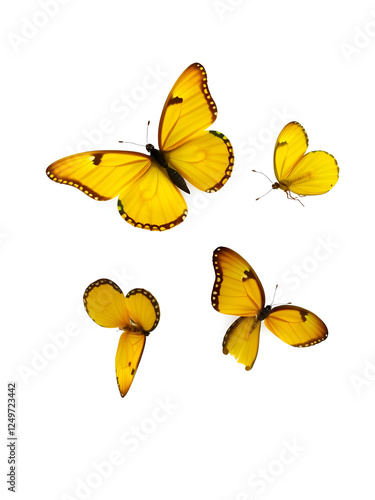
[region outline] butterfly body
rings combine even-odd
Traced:
[[[185,219],[187,214],[187,205],[180,191],[190,193],[186,181],[201,191],[214,192],[222,188],[231,175],[234,162],[233,149],[228,138],[219,132],[206,129],[216,120],[217,109],[208,89],[205,69],[198,63],[194,63],[183,72],[176,82],[168,96],[161,115],[158,133],[158,149],[148,143],[146,149],[149,155],[128,151],[94,151],[72,155],[55,162],[48,167],[46,173],[51,180],[59,183],[73,186],[92,198],[101,201],[118,197],[118,210],[121,216],[133,226],[149,230],[163,231],[175,227]]]
[[[223,353],[233,355],[241,363],[245,365],[246,370],[250,370],[254,364],[258,351],[261,324],[262,320],[268,329],[287,344],[297,347],[307,347],[318,343],[326,339],[328,335],[327,327],[320,318],[306,309],[288,304],[280,306],[265,305],[265,296],[262,284],[253,269],[239,254],[228,248],[220,247],[213,252],[213,263],[216,276],[211,298],[213,307],[218,311],[226,314],[239,316],[228,329],[223,340]]]
[[[157,149],[151,144],[147,144],[146,149],[150,154],[150,155],[160,167],[165,169],[170,179],[173,183],[177,187],[188,194],[191,193],[183,177],[174,169],[168,164],[164,156],[162,151]]]

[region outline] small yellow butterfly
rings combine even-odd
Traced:
[[[206,71],[200,63],[194,63],[183,72],[176,82],[167,98],[161,115],[158,134],[159,150],[147,143],[146,149],[149,155],[126,151],[93,151],[72,155],[57,161],[48,167],[46,172],[50,179],[62,184],[71,185],[96,200],[108,200],[118,196],[118,210],[122,217],[133,226],[150,230],[166,230],[179,225],[187,216],[187,206],[180,190],[190,193],[185,179],[198,189],[208,192],[218,191],[224,185],[231,175],[234,161],[233,150],[229,139],[219,132],[206,130],[217,118],[217,107],[208,89]]]
[[[126,395],[132,383],[144,349],[146,338],[152,330],[156,328],[160,318],[160,311],[158,303],[151,293],[141,288],[133,289],[125,296],[119,287],[109,279],[99,279],[88,286],[84,293],[84,306],[89,316],[100,326],[110,328],[119,328],[122,332],[120,337],[115,360],[116,374],[119,390],[122,397]]]
[[[339,176],[339,168],[334,157],[328,153],[323,151],[315,151],[305,154],[308,146],[308,137],[303,127],[298,122],[291,122],[283,128],[277,139],[274,152],[274,171],[278,182],[272,183],[272,189],[282,189],[286,194],[289,199],[299,200],[290,193],[294,193],[300,196],[319,195],[327,192],[337,183]]]
[[[213,252],[213,264],[216,276],[211,299],[213,307],[218,311],[225,314],[240,316],[228,329],[223,340],[223,353],[232,355],[249,370],[253,367],[258,351],[261,323],[264,319],[266,327],[279,338],[288,344],[297,347],[307,347],[318,343],[326,339],[329,333],[326,326],[321,319],[311,312],[303,308],[290,305],[277,306],[273,308],[269,305],[265,306],[265,296],[262,284],[252,268],[239,254],[229,248],[219,247]]]

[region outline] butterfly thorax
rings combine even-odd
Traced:
[[[262,321],[268,317],[272,310],[272,306],[270,305],[268,305],[264,307],[263,308],[259,314],[257,316],[258,321]]]
[[[272,189],[281,189],[285,191],[289,191],[289,183],[284,182],[280,181],[281,182],[276,182],[272,184]]]
[[[138,333],[147,335],[148,333],[144,332],[144,331],[141,326],[138,325],[131,320],[131,324],[120,328],[121,331],[125,331],[129,333]]]
[[[191,193],[190,192],[187,185],[183,177],[176,170],[169,166],[162,152],[154,147],[152,144],[147,144],[146,149],[150,154],[151,157],[160,167],[165,168],[170,179],[178,188],[187,193]]]

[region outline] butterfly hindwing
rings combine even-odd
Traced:
[[[112,199],[117,196],[127,187],[148,170],[151,164],[151,157],[141,153],[114,151],[92,151],[73,155],[60,159],[49,166],[46,171],[47,175],[54,181],[59,183],[73,186],[80,190],[88,196],[100,201]]]
[[[337,183],[339,168],[335,158],[327,152],[321,151],[313,151],[303,156],[293,170],[291,174],[282,181],[287,188],[294,193],[302,196],[323,194],[327,192]]]
[[[133,226],[145,229],[162,231],[173,227],[181,223],[185,218],[187,214],[187,205],[180,191],[171,181],[165,169],[162,169],[152,161],[151,167],[143,175],[121,192],[118,202],[118,209],[121,216]]]
[[[258,352],[261,323],[255,316],[251,317],[240,317],[231,325],[227,331],[223,340],[223,353],[233,355],[238,362],[244,364],[246,370],[250,370],[255,362]]]
[[[237,252],[225,247],[218,247],[213,254],[213,262],[215,273],[215,281],[211,299],[213,307],[218,311],[227,314],[242,316],[255,316],[263,309],[265,298],[263,287],[255,272],[249,264]]]
[[[326,339],[328,335],[328,329],[322,320],[313,313],[303,308],[291,305],[284,305],[273,308],[269,315],[264,321],[267,328],[279,338],[288,344],[297,347],[305,347],[313,345]]]
[[[213,131],[204,131],[203,133],[174,149],[164,153],[166,160],[188,181],[196,188],[208,192],[212,192],[220,190],[230,177],[232,172],[234,160],[233,149],[230,142],[224,135],[219,132]]]
[[[88,314],[95,322],[101,326],[109,328],[120,328],[130,323],[130,316],[126,304],[126,300],[120,288],[113,282],[107,279],[99,279],[88,286],[85,291],[83,299],[85,308]]]

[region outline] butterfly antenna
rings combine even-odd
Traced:
[[[146,135],[146,144],[150,144],[148,142],[148,134],[150,122],[149,120],[147,124]]]
[[[278,283],[275,287],[275,289],[273,297],[271,304],[272,307],[273,305],[275,298],[278,286]]]
[[[261,174],[267,178],[271,183],[272,185],[273,183],[273,182],[267,175],[262,172],[254,170],[252,170],[253,172]]]
[[[285,303],[275,304],[274,303],[275,298],[278,286],[278,283],[275,288],[274,294],[273,297],[271,304],[271,308],[272,306],[285,305],[289,305],[292,303],[290,302],[289,302],[286,304]]]
[[[121,141],[121,140],[117,142],[125,144],[131,144],[136,145],[141,147],[145,147],[145,145],[142,145],[134,142],[128,141]]]
[[[268,194],[270,193],[268,192],[271,192],[273,188],[272,188],[263,195],[257,198],[256,197],[256,201],[257,201],[262,198]]]

